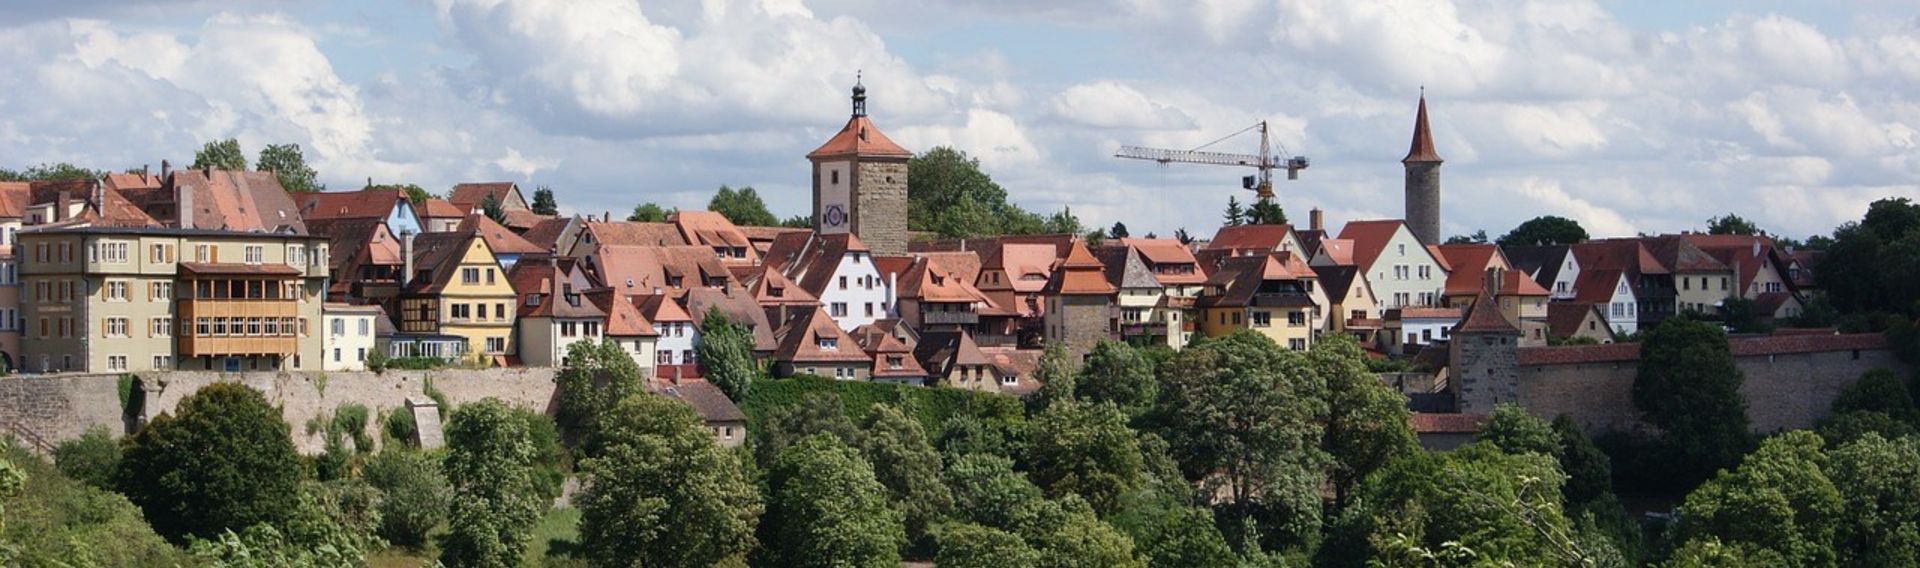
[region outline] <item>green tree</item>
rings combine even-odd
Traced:
[[[62,475],[53,465],[23,448],[0,440],[0,566],[172,566],[185,564],[178,550],[151,529],[138,508],[121,495]]]
[[[532,202],[530,208],[533,213],[541,215],[558,215],[557,203],[554,192],[549,186],[541,185],[535,190]]]
[[[794,215],[781,221],[780,226],[786,228],[809,229],[813,227],[813,218],[809,215]]]
[[[1008,203],[1006,191],[981,169],[978,160],[950,147],[939,146],[912,158],[908,163],[908,223],[911,230],[936,232],[945,237],[968,237],[1020,233],[1036,233],[1040,230],[1022,230],[1021,225],[1039,226],[1032,214]]]
[[[1442,454],[1417,453],[1396,461],[1366,482],[1360,502],[1367,509],[1344,516],[1338,530],[1348,542],[1360,543],[1368,557],[1390,558],[1408,548],[1438,552],[1456,545],[1480,560],[1469,565],[1599,565],[1596,561],[1616,553],[1602,543],[1598,548],[1584,544],[1560,506],[1562,477],[1552,457],[1533,453],[1507,454],[1489,444],[1476,443]],[[1329,555],[1350,554],[1353,550],[1332,550]]]
[[[503,224],[507,222],[504,206],[498,198],[491,194],[485,196],[480,205],[483,214],[494,222]]]
[[[1552,426],[1559,437],[1559,457],[1562,470],[1568,477],[1564,490],[1566,504],[1570,507],[1580,506],[1600,500],[1612,493],[1612,473],[1611,460],[1580,428],[1569,415],[1561,414],[1554,419]]]
[[[580,527],[582,552],[595,566],[716,566],[730,559],[741,559],[754,545],[754,528],[764,506],[738,455],[719,447],[702,420],[685,403],[663,397],[639,393],[622,400],[601,420],[604,440],[600,455],[582,462],[584,488],[576,499],[582,512]]]
[[[441,562],[454,566],[502,567],[517,566],[532,537],[530,529],[546,505],[540,502],[534,479],[534,451],[526,421],[499,400],[491,398],[463,405],[453,412],[446,430],[448,452],[443,465],[453,496],[448,517],[449,530],[440,543]]]
[[[1843,389],[1833,402],[1830,408],[1835,415],[1859,411],[1879,412],[1887,414],[1890,418],[1911,424],[1920,421],[1920,411],[1917,410],[1908,385],[1894,371],[1884,368],[1877,368],[1864,373],[1857,381]]]
[[[951,492],[941,481],[942,462],[920,424],[892,405],[881,404],[875,406],[859,430],[858,447],[862,455],[873,467],[876,478],[885,489],[893,506],[902,513],[908,538],[913,542],[928,536],[931,525],[946,516],[952,506]]]
[[[1632,400],[1647,422],[1659,428],[1677,455],[1670,468],[1678,482],[1686,487],[1739,460],[1751,444],[1744,400],[1739,390],[1744,379],[1741,371],[1735,366],[1725,335],[1717,327],[1682,316],[1669,317],[1642,337],[1640,363],[1632,388]]]
[[[60,443],[53,452],[55,462],[62,474],[97,488],[110,491],[114,489],[114,484],[123,456],[121,447],[104,426],[95,425],[88,428],[81,437]]]
[[[1193,243],[1195,239],[1183,228],[1177,228],[1174,235],[1174,238],[1183,245],[1189,245]]]
[[[301,147],[297,144],[270,144],[261,150],[255,165],[260,170],[274,173],[281,186],[289,192],[308,192],[323,191],[325,187],[317,182],[317,174],[305,161]]]
[[[162,414],[128,439],[115,485],[140,507],[157,532],[175,542],[183,542],[190,536],[209,538],[229,529],[244,529],[256,524],[278,524],[289,520],[298,496],[301,464],[280,411],[268,403],[261,393],[238,383],[211,383],[180,402],[174,416]]]
[[[16,171],[0,168],[0,181],[13,181],[17,182],[38,181],[69,181],[97,179],[105,176],[107,172],[88,169],[64,162],[49,164],[45,163],[29,167],[22,171]]]
[[[1228,203],[1223,215],[1223,224],[1226,226],[1239,226],[1246,223],[1246,212],[1241,203],[1237,200],[1237,196],[1230,195]]]
[[[1920,566],[1920,439],[1909,437],[1892,440],[1869,434],[1854,442],[1829,452],[1826,471],[1841,498],[1842,522],[1838,525],[1835,541],[1841,566]]]
[[[1920,298],[1920,206],[1907,198],[1892,198],[1873,201],[1861,222],[1850,222],[1835,230],[1825,258],[1815,266],[1815,279],[1841,313],[1882,311],[1912,315]]]
[[[745,326],[734,322],[717,308],[713,307],[704,317],[701,328],[700,342],[697,346],[697,359],[700,363],[705,378],[735,402],[744,402],[754,380],[762,374],[761,369],[753,354],[753,340],[751,334]]]
[[[590,448],[596,441],[593,437],[597,429],[597,418],[622,399],[644,390],[642,370],[619,344],[610,340],[576,342],[570,345],[559,372],[553,377],[556,384],[556,422],[567,437],[578,442],[585,441]]]
[[[1558,245],[1569,245],[1583,242],[1589,238],[1588,233],[1574,220],[1563,217],[1548,215],[1538,217],[1524,222],[1508,233],[1500,237],[1496,242],[1503,246]]]
[[[1204,339],[1165,362],[1160,369],[1161,396],[1152,420],[1188,479],[1200,480],[1202,493],[1217,496],[1228,508],[1229,521],[1242,522],[1261,509],[1278,520],[1276,536],[1284,542],[1303,542],[1320,527],[1321,493],[1328,456],[1321,448],[1327,411],[1325,385],[1307,371],[1303,354],[1281,348],[1255,331],[1241,331],[1225,337]]]
[[[1040,566],[1068,568],[1145,568],[1145,564],[1136,556],[1131,538],[1117,529],[1101,521],[1083,500],[1073,495],[1059,501],[1037,501],[1032,518],[1036,520],[1024,528],[1030,545],[1040,552]]]
[[[1033,503],[1044,500],[1043,491],[1013,469],[1013,462],[1005,457],[980,453],[963,455],[948,463],[944,478],[953,495],[956,515],[963,520],[986,526],[1011,530],[1020,525]]]
[[[829,434],[815,434],[782,451],[767,473],[768,508],[759,532],[766,560],[757,564],[804,567],[898,567],[905,536],[901,514],[886,503],[886,490],[875,478],[872,468],[857,452]]]
[[[753,188],[749,186],[736,190],[723,184],[708,204],[708,210],[718,213],[740,226],[772,226],[778,224],[778,220],[767,208],[764,202]]]
[[[1355,339],[1345,334],[1335,334],[1318,341],[1307,355],[1308,368],[1324,382],[1327,394],[1328,413],[1324,428],[1322,447],[1332,458],[1330,474],[1336,508],[1345,508],[1348,497],[1363,479],[1392,460],[1418,450],[1417,440],[1409,424],[1409,415],[1404,396],[1378,379],[1366,366],[1366,356]]]
[[[637,205],[627,218],[627,221],[636,222],[664,222],[671,211],[660,206],[654,203],[649,202]]]
[[[1763,316],[1753,300],[1739,297],[1730,297],[1723,300],[1719,310],[1719,315],[1724,325],[1733,333],[1767,333],[1772,331],[1772,326],[1762,320]]]
[[[1066,402],[1050,405],[1034,419],[1026,461],[1034,483],[1043,488],[1052,498],[1072,494],[1083,497],[1097,513],[1111,513],[1117,509],[1122,495],[1139,487],[1144,480],[1141,450],[1133,432],[1127,428],[1125,416],[1113,405]]]
[[[1079,235],[1087,232],[1078,217],[1072,213],[1070,207],[1063,207],[1061,211],[1049,215],[1045,220],[1043,232],[1049,234],[1056,234]]]
[[[1259,199],[1245,212],[1246,224],[1255,225],[1283,225],[1289,223],[1283,209],[1271,199]]]
[[[398,190],[405,194],[409,202],[416,207],[423,207],[428,200],[436,198],[432,194],[416,184],[409,184],[399,185],[367,185],[363,190],[391,189]]]
[[[1562,439],[1548,421],[1533,416],[1520,406],[1512,404],[1497,405],[1479,439],[1492,444],[1507,453],[1534,453],[1556,458],[1561,454]]]
[[[438,460],[427,452],[390,448],[367,461],[363,476],[367,483],[381,491],[384,496],[379,505],[381,523],[377,533],[394,545],[417,548],[426,544],[430,531],[445,521],[452,494]]]
[[[243,171],[247,169],[247,164],[244,152],[235,138],[229,138],[224,140],[208,142],[196,153],[194,162],[190,166],[194,169],[210,168],[231,171]]]
[[[934,565],[944,568],[1034,568],[1038,566],[1039,553],[1030,547],[1017,535],[997,529],[969,523],[954,523],[940,526],[935,533],[938,550]]]
[[[976,453],[1011,458],[1010,434],[1004,424],[993,424],[972,416],[958,415],[947,418],[941,425],[935,437],[935,446],[943,457],[943,461],[950,464],[960,457]]]
[[[1129,495],[1122,510],[1109,521],[1129,536],[1149,565],[1155,567],[1236,567],[1242,564],[1214,524],[1212,512],[1204,507],[1188,505],[1162,488]]]
[[[1131,416],[1138,416],[1150,410],[1158,391],[1153,362],[1148,360],[1139,350],[1123,342],[1102,340],[1090,351],[1080,371],[1075,390],[1075,398],[1092,403],[1112,403]]]
[[[1794,566],[1835,566],[1835,535],[1844,504],[1841,494],[1821,468],[1826,459],[1819,436],[1807,431],[1792,431],[1767,440],[1737,468],[1723,472],[1688,495],[1676,512],[1679,519],[1674,532],[1679,543],[1711,535],[1726,545],[1750,551],[1763,550],[1775,553]]]
[[[1128,238],[1130,235],[1126,226],[1123,222],[1116,221],[1106,234],[1106,238],[1117,239]]]
[[[1735,214],[1730,213],[1725,215],[1711,218],[1707,220],[1708,233],[1715,235],[1758,235],[1762,233],[1757,225],[1750,221]]]
[[[1046,345],[1033,376],[1041,385],[1038,391],[1029,398],[1029,406],[1036,411],[1061,402],[1074,400],[1077,389],[1076,379],[1070,358],[1063,345],[1057,342],[1051,342]]]
[[[1447,238],[1444,244],[1483,244],[1489,242],[1489,238],[1485,230],[1483,229],[1469,235],[1457,235]]]
[[[815,391],[807,394],[795,403],[770,408],[763,421],[758,442],[755,448],[758,460],[763,467],[768,467],[790,446],[814,434],[826,433],[848,443],[856,439],[855,429],[839,396],[830,392]]]

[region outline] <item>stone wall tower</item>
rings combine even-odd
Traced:
[[[878,130],[866,116],[866,88],[858,80],[852,91],[852,116],[841,131],[820,147],[807,155],[812,165],[813,209],[814,231],[823,234],[853,233],[871,249],[872,254],[882,256],[904,255],[907,248],[907,163],[913,154],[893,142]]]
[[[1441,245],[1440,226],[1440,167],[1444,161],[1436,152],[1429,127],[1427,107],[1423,92],[1420,98],[1415,126],[1410,151],[1403,161],[1405,172],[1405,220],[1411,232],[1426,245]]]

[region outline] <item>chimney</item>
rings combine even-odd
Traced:
[[[104,206],[104,185],[102,181],[96,179],[93,183],[93,189],[91,197],[93,205],[103,218],[106,212]]]
[[[371,176],[368,176],[365,187],[371,189],[374,185]]]
[[[56,208],[51,216],[53,221],[57,222],[66,220],[70,199],[70,191],[63,189],[59,193],[56,202]]]
[[[176,194],[175,199],[177,217],[177,227],[183,229],[194,229],[193,214],[194,210],[193,199],[193,193],[191,185],[176,185],[174,189]],[[163,160],[163,171],[168,168]]]
[[[414,271],[414,249],[415,231],[408,229],[401,232],[403,268],[398,280],[399,289],[403,290],[407,287]]]
[[[171,169],[170,161],[163,159],[161,166],[161,176],[164,180],[170,177]]]
[[[603,210],[603,222],[611,222],[611,215],[610,211]]]
[[[1498,297],[1504,276],[1504,271],[1497,267],[1488,267],[1486,271],[1484,286],[1486,294],[1491,297]]]
[[[141,173],[143,179],[149,177],[150,169],[150,164],[143,164],[142,168]]]
[[[212,176],[213,169],[211,164],[203,165],[202,171],[203,175],[210,180]]]
[[[1320,209],[1316,207],[1309,211],[1309,229],[1316,231],[1324,231],[1324,212]]]

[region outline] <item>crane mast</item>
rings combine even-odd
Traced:
[[[1297,179],[1299,170],[1308,168],[1308,160],[1303,155],[1284,159],[1272,153],[1268,124],[1265,120],[1226,137],[1190,150],[1180,150],[1132,146],[1121,146],[1114,157],[1154,161],[1162,164],[1183,163],[1207,165],[1252,167],[1258,170],[1257,176],[1248,176],[1243,179],[1243,188],[1255,191],[1260,200],[1271,200],[1274,196],[1272,185],[1274,169],[1285,168],[1289,180]],[[1260,139],[1259,155],[1201,150],[1203,148],[1248,131],[1257,129]]]

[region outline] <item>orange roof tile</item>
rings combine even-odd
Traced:
[[[308,220],[377,218],[386,219],[396,207],[406,200],[406,195],[399,190],[383,188],[353,191],[327,192],[314,192],[293,194],[303,217]]]
[[[484,239],[496,254],[532,254],[550,252],[533,244],[485,215],[475,214],[469,216],[457,227],[458,231],[473,231]]]
[[[913,154],[892,141],[877,129],[865,115],[856,115],[849,120],[843,129],[825,143],[807,155],[808,159],[851,156],[893,158],[910,158]]]
[[[1350,221],[1343,228],[1338,238],[1354,242],[1354,263],[1362,269],[1370,271],[1374,263],[1384,251],[1394,236],[1405,226],[1404,221],[1395,219]]]
[[[1436,256],[1444,261],[1449,272],[1444,289],[1446,295],[1470,295],[1476,293],[1483,288],[1487,267],[1510,268],[1500,254],[1498,247],[1492,244],[1453,244],[1435,246]]]
[[[816,307],[804,309],[806,313],[790,320],[777,335],[780,344],[773,353],[776,360],[790,362],[832,362],[871,361],[871,357],[864,352],[854,338],[841,329],[827,314],[825,310]],[[823,339],[830,340],[832,348],[823,347]]]
[[[1293,230],[1291,225],[1240,225],[1240,226],[1222,226],[1205,248],[1209,249],[1274,251],[1279,250],[1282,243],[1286,242],[1287,237]]]
[[[430,198],[424,202],[418,215],[423,218],[463,218],[467,213],[447,200],[436,198]]]
[[[1429,125],[1426,101],[1422,93],[1419,103],[1414,131],[1408,155],[1403,159],[1403,163],[1437,163],[1443,161],[1435,149]]]
[[[1046,288],[1047,293],[1065,295],[1111,295],[1117,290],[1106,280],[1103,264],[1091,254],[1083,242],[1075,241],[1066,256],[1054,273]]]
[[[585,229],[591,236],[594,242],[602,246],[673,246],[689,244],[676,225],[669,223],[616,221],[594,221],[590,220],[585,222]]]

